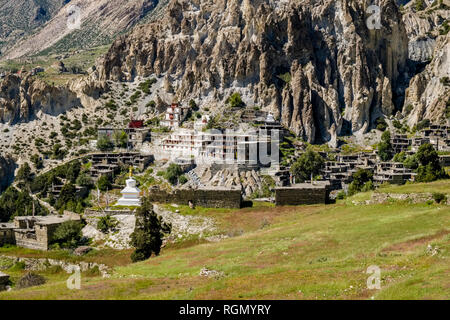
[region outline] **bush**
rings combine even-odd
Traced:
[[[97,142],[97,148],[101,151],[110,151],[114,150],[114,145],[110,138],[108,136],[104,135],[103,135],[101,136],[100,136]]]
[[[97,184],[97,186],[99,190],[104,192],[111,189],[112,187],[112,185],[109,176],[105,175],[103,175],[98,179]]]
[[[26,274],[21,278],[20,278],[16,286],[20,289],[36,286],[42,285],[46,283],[46,279],[43,277],[37,274],[30,272]]]
[[[371,171],[364,169],[359,169],[353,176],[353,181],[349,186],[348,194],[350,195],[350,196],[362,191],[367,191],[372,190],[374,189],[373,184],[373,174]]]
[[[303,182],[311,178],[311,174],[313,176],[319,175],[320,171],[324,164],[324,159],[316,152],[310,149],[308,149],[305,153],[300,156],[297,161],[293,164],[291,168],[291,172],[295,177],[299,181]]]
[[[226,101],[226,103],[230,105],[233,108],[241,108],[245,107],[245,103],[243,102],[240,94],[238,93],[233,93]]]
[[[345,199],[346,195],[346,193],[342,190],[337,194],[336,198],[337,200],[341,200]]]
[[[388,126],[385,120],[383,120],[385,119],[381,117],[376,120],[376,128],[381,131],[385,131],[386,130]]]
[[[183,176],[180,176],[178,180],[181,185],[182,183],[182,185],[188,182],[188,180],[186,176],[185,175],[181,175]]]
[[[439,193],[433,193],[432,196],[434,201],[439,204],[442,203],[446,202],[447,198],[445,194]]]
[[[118,221],[118,220],[113,217],[109,216],[105,216],[100,218],[97,224],[97,229],[104,233],[108,233],[116,228],[119,222]]]
[[[183,172],[180,166],[172,163],[167,170],[164,175],[165,179],[171,183],[172,185],[176,185],[178,181],[178,179],[182,174]]]
[[[53,235],[52,243],[57,244],[62,248],[76,248],[80,244],[82,237],[82,233],[81,231],[83,227],[80,221],[66,221],[57,227]]]

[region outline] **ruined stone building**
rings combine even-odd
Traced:
[[[73,217],[62,216],[64,217],[56,216],[20,216],[15,218],[13,223],[0,223],[0,245],[7,243],[16,245],[20,247],[38,250],[42,250],[47,251],[53,239],[53,235],[58,226],[64,222],[73,219]]]

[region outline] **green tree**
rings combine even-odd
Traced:
[[[115,131],[113,135],[113,139],[116,146],[116,147],[121,148],[126,148],[128,143],[128,136],[126,132],[122,130],[120,131]]]
[[[39,202],[34,200],[29,194],[28,192],[20,192],[14,187],[11,186],[3,192],[0,197],[0,222],[5,222],[9,221],[16,216],[30,215],[33,211],[33,201],[34,205],[35,214],[39,216],[48,214],[48,210],[41,206]]]
[[[65,208],[69,209],[68,206],[70,202],[73,202],[76,198],[76,189],[74,185],[73,184],[69,182],[69,183],[65,184],[61,190],[57,201],[56,202],[55,208],[59,210],[60,209],[64,210]]]
[[[40,155],[34,154],[33,154],[30,159],[31,161],[34,165],[36,169],[41,169],[43,166],[43,160],[38,156]]]
[[[378,146],[378,154],[380,157],[382,161],[388,161],[392,159],[393,155],[392,145],[390,139],[391,141],[391,136],[389,131],[387,130],[382,134],[381,141]]]
[[[431,182],[440,179],[449,178],[445,171],[440,165],[439,156],[437,152],[430,143],[421,145],[416,155],[417,160],[420,164],[417,170],[417,174],[416,181],[421,182]]]
[[[110,138],[109,137],[105,135],[101,135],[98,139],[97,144],[97,148],[101,151],[105,152],[106,151],[110,151],[114,150],[114,145]]]
[[[69,166],[67,166],[67,170],[65,175],[68,180],[72,183],[75,183],[77,178],[80,173],[81,169],[81,165],[80,161],[76,160],[72,162],[71,162]]]
[[[355,173],[353,175],[353,180],[349,187],[348,193],[349,195],[353,195],[357,193],[357,192],[373,190],[373,174],[371,171],[364,169],[360,169]]]
[[[297,181],[303,182],[311,178],[311,175],[315,176],[319,174],[324,164],[324,159],[316,152],[310,149],[308,149],[305,153],[300,156],[297,161],[293,164],[291,168],[291,172]]]
[[[25,162],[19,169],[16,177],[17,181],[25,182],[26,183],[31,182],[32,178],[31,168],[27,162]]]
[[[163,222],[162,218],[155,213],[152,205],[148,198],[144,198],[141,208],[137,211],[136,216],[135,230],[131,235],[131,244],[135,249],[131,256],[133,262],[143,261],[149,258],[154,254],[158,256],[160,252],[164,235],[171,233],[171,225]]]
[[[172,185],[176,185],[178,183],[178,179],[182,174],[183,172],[180,166],[176,164],[172,163],[168,168],[164,175],[165,179],[171,183]]]
[[[243,102],[240,94],[238,93],[234,93],[227,99],[226,103],[227,103],[233,108],[241,108],[245,107],[245,103]]]
[[[92,179],[87,173],[84,172],[80,174],[77,179],[76,182],[77,185],[85,187],[90,188],[94,185],[94,183]]]
[[[109,176],[105,175],[103,175],[98,179],[97,184],[97,186],[99,190],[104,192],[111,189],[112,185]]]
[[[57,227],[55,231],[51,240],[51,244],[56,244],[63,248],[73,248],[77,247],[80,243],[82,238],[82,232],[83,225],[78,221],[66,221]]]

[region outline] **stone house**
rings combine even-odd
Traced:
[[[14,241],[17,246],[31,249],[47,251],[53,239],[53,235],[59,225],[72,219],[71,217],[63,216],[64,217],[56,216],[37,216],[33,217],[29,216],[22,216],[14,218]]]
[[[307,183],[297,184],[286,187],[279,187],[275,188],[275,203],[277,206],[292,205],[305,205],[320,204],[324,204],[328,203],[329,199],[330,189],[330,184],[326,181],[321,181],[319,182],[314,182],[313,184]]]

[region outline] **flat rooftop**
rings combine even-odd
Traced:
[[[51,216],[34,216],[36,217],[30,216],[22,216],[14,218],[20,221],[21,220],[34,220],[35,224],[44,225],[49,225],[61,223],[71,220],[69,217]]]
[[[278,190],[282,190],[301,189],[321,189],[325,188],[331,184],[327,181],[321,182],[323,181],[316,181],[318,182],[314,182],[314,184],[308,183],[304,183],[294,184],[290,186],[282,187],[277,187],[274,189]]]

